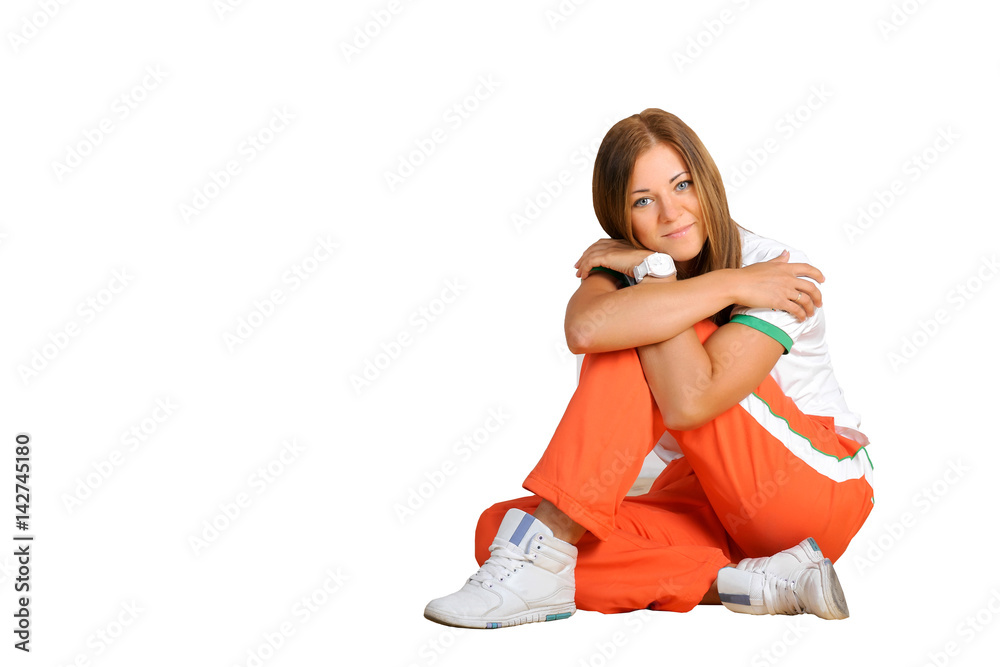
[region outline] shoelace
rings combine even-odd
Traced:
[[[796,594],[794,588],[794,582],[775,576],[765,576],[763,598],[769,613],[774,614],[800,614],[805,612],[805,608]]]
[[[499,545],[491,545],[489,548],[491,555],[477,572],[470,577],[470,581],[488,582],[494,579],[498,580],[512,573],[516,569],[520,567],[519,562],[533,562],[534,554],[527,554],[511,543]]]

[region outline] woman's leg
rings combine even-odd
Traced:
[[[579,383],[555,432],[539,461],[522,484],[525,489],[549,501],[542,509],[572,536],[585,529],[600,539],[608,539],[614,529],[618,509],[639,474],[644,460],[666,428],[645,379],[636,349],[630,349],[584,355]],[[566,522],[558,513],[564,514],[572,523]]]
[[[580,383],[547,449],[522,485],[536,495],[499,503],[483,514],[477,534],[477,560],[481,565],[489,560],[488,541],[509,508],[532,513],[544,498],[574,523],[565,523],[559,530],[590,531],[578,540],[580,566],[576,597],[579,608],[610,612],[644,608],[686,611],[710,594],[718,569],[743,556],[772,554],[793,544],[786,537],[801,530],[772,503],[766,515],[756,499],[776,494],[801,501],[813,477],[797,475],[802,462],[792,461],[748,420],[723,417],[695,432],[675,433],[689,457],[690,477],[704,496],[704,508],[710,518],[675,510],[671,502],[684,507],[692,498],[671,498],[669,503],[655,494],[672,485],[656,484],[647,497],[626,498],[647,454],[666,429],[644,377],[636,349],[587,355],[583,362]],[[692,519],[699,522],[692,535],[676,528],[677,522]],[[754,430],[753,444],[745,442],[736,424]],[[728,520],[729,535],[705,535],[724,525],[719,519]],[[817,524],[804,512],[798,513],[809,533]],[[850,533],[852,537],[871,508],[865,506]],[[703,341],[715,326],[704,322],[698,329]],[[722,443],[737,442],[731,453]],[[678,469],[676,460],[663,474]],[[774,388],[761,391],[771,398]],[[839,493],[840,501],[851,494]]]
[[[533,512],[533,516],[551,528],[554,534],[558,538],[575,545],[587,531],[583,526],[574,521],[551,502],[542,498]]]
[[[619,613],[642,609],[684,612],[703,602],[711,602],[711,592],[718,570],[743,554],[731,555],[726,531],[711,507],[689,465],[682,459],[670,463],[657,480],[656,489],[642,495],[625,497],[616,514],[616,526],[604,541],[587,532],[577,541],[576,584],[576,608],[604,613]],[[513,507],[538,517],[537,507],[545,501],[536,494],[494,504],[481,515],[475,534],[475,558],[481,566],[489,559],[491,545],[502,520]]]
[[[671,431],[699,479],[714,510],[734,542],[748,557],[767,556],[812,536],[827,557],[837,560],[872,510],[871,464],[863,446],[835,432],[831,418],[804,415],[769,376],[743,401],[704,426],[690,431]],[[703,342],[717,327],[704,321],[695,328]]]
[[[703,599],[721,567],[729,563],[728,538],[690,470],[682,464],[669,467],[658,480],[659,493],[625,499],[645,458],[665,429],[645,379],[636,349],[586,355],[581,369],[580,382],[546,450],[523,485],[535,495],[496,504],[484,513],[477,530],[476,557],[481,567],[457,593],[431,601],[424,613],[431,620],[470,627],[493,627],[565,617],[564,613],[553,613],[568,582],[577,607],[610,613],[645,608],[687,611]],[[562,528],[588,530],[575,545],[547,540],[549,527],[532,515],[545,499],[579,526],[562,521]],[[539,546],[538,561],[546,572],[529,563]],[[554,559],[543,562],[546,543]],[[666,483],[671,475],[678,484]]]

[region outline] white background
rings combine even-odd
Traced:
[[[977,2],[563,2],[402,2],[331,3],[251,1],[236,3],[48,2],[15,0],[3,9],[0,237],[3,480],[1,565],[3,664],[101,664],[311,665],[346,659],[394,665],[543,663],[563,665],[709,660],[711,664],[925,664],[981,664],[998,650],[1000,591],[995,530],[997,277],[993,266],[1000,243],[993,199],[998,141],[996,3]],[[479,514],[496,501],[526,495],[520,484],[547,444],[575,386],[575,362],[562,336],[565,304],[579,283],[572,264],[603,233],[593,214],[590,185],[594,151],[611,124],[648,106],[671,110],[698,132],[724,174],[734,219],[754,231],[802,249],[827,276],[823,291],[837,376],[871,440],[877,487],[876,510],[837,566],[853,613],[847,621],[739,615],[706,606],[687,613],[577,614],[567,621],[488,632],[454,631],[421,617],[426,601],[456,590],[474,570],[473,535]],[[14,651],[13,447],[17,432],[32,435],[31,653]],[[476,452],[455,445],[485,424],[492,409],[508,416]],[[421,164],[392,187],[385,176],[411,160]],[[238,345],[227,343],[242,321],[258,323]],[[552,198],[545,189],[563,170],[569,183]],[[231,160],[240,168],[221,188],[215,179]],[[295,266],[313,270],[301,284],[284,279]],[[292,439],[300,451],[274,463]],[[378,361],[363,387],[351,381]],[[879,213],[858,227],[859,208]],[[306,615],[301,598],[321,601]],[[294,118],[279,126],[275,109]]]

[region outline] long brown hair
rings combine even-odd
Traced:
[[[636,159],[657,143],[670,145],[680,154],[690,174],[706,228],[706,243],[694,259],[690,271],[678,271],[678,280],[693,277],[718,269],[741,267],[741,243],[738,224],[730,217],[723,180],[717,166],[697,135],[675,115],[656,108],[650,108],[617,122],[605,136],[596,156],[593,178],[593,198],[595,213],[604,231],[613,239],[626,240],[637,249],[645,247],[633,236],[628,190]],[[718,324],[727,323],[730,307],[711,318]]]

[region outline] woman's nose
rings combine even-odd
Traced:
[[[660,215],[661,220],[665,222],[670,222],[678,218],[681,213],[681,209],[673,199],[674,198],[668,196],[661,200]]]

